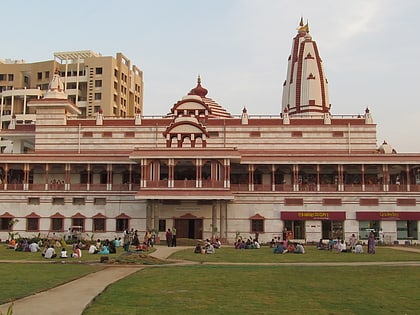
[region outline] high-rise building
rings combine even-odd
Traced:
[[[91,51],[75,51],[71,52],[54,52],[54,60],[40,62],[28,63],[21,60],[0,60],[0,89],[1,107],[0,120],[3,127],[15,116],[18,122],[29,123],[33,122],[36,117],[31,109],[26,106],[30,100],[41,98],[45,93],[54,73],[58,70],[64,83],[64,89],[69,100],[73,102],[80,110],[80,117],[91,117],[101,109],[105,116],[125,117],[132,116],[143,110],[143,72],[136,66],[131,64],[130,60],[121,53],[117,53],[115,58],[111,56],[104,56]]]

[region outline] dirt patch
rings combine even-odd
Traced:
[[[118,257],[106,261],[107,264],[129,264],[150,265],[155,265],[166,264],[170,263],[170,262],[153,257],[145,253],[127,252],[129,253],[124,253],[122,254]]]

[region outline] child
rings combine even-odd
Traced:
[[[67,258],[67,252],[65,248],[62,248],[60,255],[60,258]]]

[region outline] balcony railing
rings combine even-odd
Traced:
[[[132,191],[137,191],[141,189],[139,183],[133,184],[123,183],[125,184],[88,184],[72,183],[68,184],[60,183],[61,184],[53,183],[33,183],[29,184],[15,183],[2,183],[0,186],[0,191],[49,191],[53,192],[68,191],[111,191],[115,192]],[[272,184],[257,184],[251,185],[247,183],[241,184],[230,184],[230,190],[234,192],[237,191],[277,192],[290,192],[294,191],[301,192],[336,192],[341,190],[337,184],[299,184],[296,191],[293,185],[289,184],[274,184],[274,188]],[[415,192],[420,192],[420,184],[414,184],[410,185],[402,184],[391,184],[387,185],[379,184],[344,184],[342,188],[344,192]],[[173,183],[173,188],[178,189],[220,189],[224,188],[224,181],[202,180],[201,187],[197,187],[197,180],[175,180]],[[146,188],[170,188],[168,185],[168,180],[159,180],[157,181],[146,181]]]

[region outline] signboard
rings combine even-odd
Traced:
[[[346,212],[342,211],[333,212],[329,211],[282,211],[280,216],[282,220],[345,220],[346,218]]]
[[[381,211],[377,212],[356,212],[356,219],[360,221],[375,220],[379,221],[383,221],[390,220],[388,221],[407,220],[420,220],[420,212],[416,211],[417,212],[407,212],[387,211]]]

